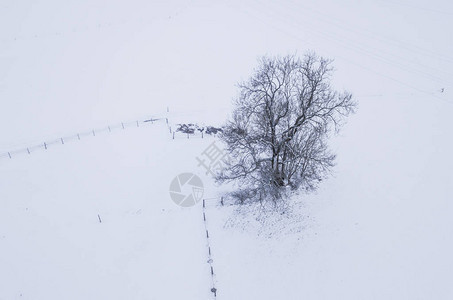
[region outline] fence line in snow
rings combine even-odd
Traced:
[[[211,198],[209,199],[203,199],[202,204],[203,221],[205,229],[206,235],[208,255],[207,256],[208,258],[207,263],[209,264],[212,283],[211,291],[213,294],[215,300],[217,296],[216,279],[216,274],[214,271],[212,255],[212,252],[210,240],[210,233],[208,229],[207,215],[206,210],[206,200],[210,200],[217,199],[219,198]],[[221,203],[223,206],[223,198],[221,198]]]
[[[109,125],[105,127],[77,133],[72,135],[66,136],[61,137],[50,140],[44,141],[41,143],[30,146],[17,149],[1,153],[0,154],[0,159],[11,159],[18,155],[22,155],[25,154],[30,155],[34,152],[40,150],[48,150],[49,147],[56,145],[63,145],[68,142],[82,139],[91,136],[95,138],[96,134],[108,132],[109,133],[116,130],[124,130],[128,128],[134,127],[138,127],[143,126],[148,124],[152,124],[157,121],[162,120],[162,118],[151,118],[149,119],[132,121],[128,122],[121,122],[113,125]]]
[[[163,118],[152,118],[127,122],[121,122],[113,125],[109,125],[105,127],[77,133],[69,136],[64,136],[50,140],[44,141],[41,143],[26,147],[0,153],[0,159],[11,159],[18,155],[26,154],[29,155],[38,150],[46,150],[50,147],[58,144],[63,145],[68,142],[81,139],[90,136],[94,137],[98,134],[107,132],[110,133],[115,130],[119,129],[124,130],[131,127],[139,127],[148,124],[152,124],[157,121],[165,120],[169,134],[172,139],[202,139],[208,136],[212,136],[214,137],[217,135],[212,133],[208,134],[202,131],[196,130],[192,133],[186,133],[179,131],[173,129],[171,125],[169,125],[169,119],[165,117]]]

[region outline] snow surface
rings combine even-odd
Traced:
[[[132,128],[85,138],[71,144],[57,145],[44,151],[2,162],[1,189],[2,209],[0,213],[1,264],[0,299],[174,299],[179,298],[204,299],[209,297],[209,270],[206,264],[207,257],[200,206],[184,210],[172,203],[168,192],[170,181],[180,173],[190,171],[197,167],[196,156],[200,154],[209,143],[209,138],[202,140],[171,139],[166,130],[166,125],[156,124],[144,127]],[[208,186],[204,194],[209,195],[210,190]]]
[[[256,207],[218,206],[218,199],[207,200],[207,218],[218,299],[453,299],[453,207],[451,200],[453,181],[452,100],[453,80],[452,2],[448,1],[340,1],[324,0],[315,2],[246,0],[229,2],[209,1],[93,1],[1,1],[0,8],[0,154],[108,125],[167,116],[173,129],[177,122],[219,125],[228,116],[238,80],[248,78],[258,56],[293,53],[302,54],[309,49],[335,60],[335,86],[352,91],[360,105],[340,135],[332,138],[332,146],[338,157],[334,173],[315,194],[296,197],[285,214],[259,212]],[[171,201],[168,190],[171,179],[183,172],[194,172],[204,180],[206,198],[218,198],[226,187],[217,187],[195,159],[215,138],[172,139],[165,120],[100,133],[17,156],[0,158],[0,299],[213,299],[201,204],[184,210]]]

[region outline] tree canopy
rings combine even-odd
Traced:
[[[332,61],[310,53],[300,59],[295,56],[273,57],[264,57],[259,60],[259,64],[250,79],[239,84],[239,96],[234,100],[235,107],[231,118],[227,123],[221,136],[230,158],[226,166],[217,177],[219,182],[232,181],[238,184],[239,188],[234,194],[240,201],[272,199],[276,201],[289,192],[301,189],[314,190],[334,164],[335,155],[328,149],[327,142],[330,131],[338,132],[346,117],[357,107],[348,91],[337,91],[330,85],[333,72]]]

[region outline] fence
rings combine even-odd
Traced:
[[[29,155],[36,151],[41,150],[48,150],[48,148],[57,145],[63,145],[68,142],[80,140],[87,137],[94,137],[98,134],[107,133],[117,130],[124,130],[128,128],[135,127],[145,126],[151,124],[155,122],[164,119],[162,118],[147,118],[149,119],[124,122],[122,122],[104,127],[82,132],[45,141],[41,143],[30,146],[17,149],[1,153],[0,154],[0,159],[11,159],[18,155],[22,155],[24,154]]]
[[[0,159],[11,159],[18,155],[26,154],[29,155],[38,150],[48,150],[48,148],[59,144],[63,145],[68,142],[79,140],[88,137],[94,137],[98,134],[109,133],[115,130],[124,130],[131,127],[138,127],[153,124],[158,121],[164,121],[166,122],[169,135],[172,139],[202,139],[208,137],[214,137],[218,135],[215,133],[207,133],[203,130],[195,130],[189,133],[176,130],[169,123],[168,118],[164,117],[158,118],[148,118],[143,120],[139,120],[126,122],[122,122],[104,127],[81,132],[72,135],[64,136],[41,142],[41,143],[0,153]]]
[[[212,255],[212,251],[210,239],[210,233],[208,229],[208,221],[206,208],[208,203],[211,204],[214,202],[211,200],[218,200],[219,198],[206,198],[208,199],[203,199],[202,205],[203,221],[206,234],[207,246],[207,254],[208,259],[207,262],[209,265],[210,272],[212,283],[211,291],[213,294],[215,300],[217,296],[216,279],[216,274],[214,271],[213,260]],[[220,203],[223,205],[223,198],[220,198]]]

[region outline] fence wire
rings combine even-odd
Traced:
[[[108,133],[119,130],[124,130],[132,127],[136,127],[147,126],[153,124],[158,121],[167,119],[165,118],[146,118],[148,119],[134,121],[122,122],[100,128],[95,128],[88,131],[85,131],[74,134],[46,140],[40,143],[0,153],[0,159],[11,159],[19,155],[30,155],[34,152],[42,150],[46,150],[50,147],[60,144],[63,145],[67,143],[89,137],[95,137],[97,134]]]
[[[209,133],[199,130],[195,130],[189,133],[175,130],[175,126],[171,126],[169,123],[168,117],[149,117],[141,120],[122,122],[102,127],[80,132],[70,135],[63,136],[43,141],[43,142],[25,147],[18,148],[8,151],[0,152],[0,159],[11,159],[19,155],[29,155],[36,151],[45,150],[59,144],[63,145],[67,143],[89,137],[94,137],[98,134],[109,133],[118,130],[124,130],[128,128],[145,126],[153,124],[159,121],[165,121],[169,135],[173,140],[178,139],[202,139],[208,137],[214,137],[218,134],[213,133]]]

